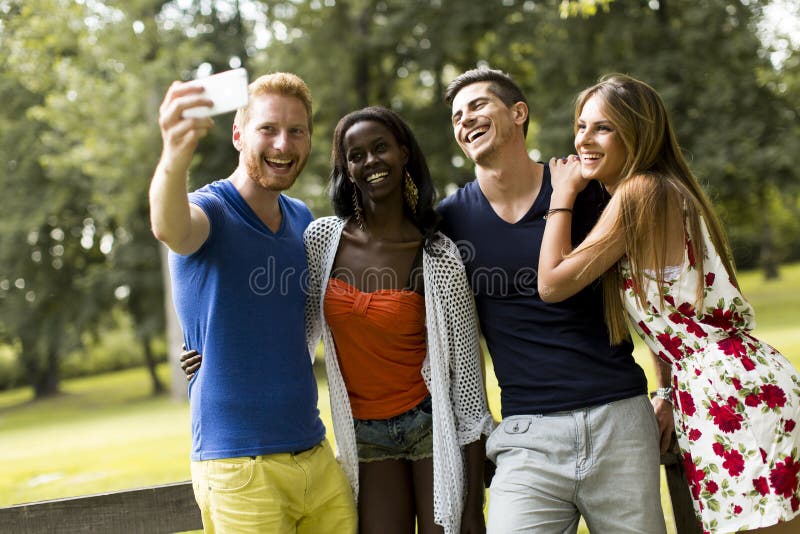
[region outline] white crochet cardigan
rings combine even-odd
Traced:
[[[434,518],[449,533],[459,532],[466,487],[465,462],[461,447],[491,433],[493,420],[487,406],[479,357],[478,332],[474,300],[458,250],[451,240],[440,233],[431,245],[432,253],[423,252],[427,339],[428,350],[421,372],[432,398],[433,430]],[[312,359],[321,335],[323,342],[335,438],[339,459],[358,499],[358,460],[352,412],[330,329],[322,312],[324,293],[331,271],[345,221],[338,217],[323,217],[312,222],[305,232],[304,237],[309,269],[309,294],[307,299],[306,320],[307,342]]]

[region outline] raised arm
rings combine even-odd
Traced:
[[[573,251],[571,237],[573,210],[576,197],[589,183],[580,176],[580,163],[572,155],[567,161],[554,159],[550,161],[553,191],[540,253],[538,272],[538,288],[540,296],[545,302],[559,302],[577,293],[598,278],[620,259],[624,253],[625,247],[623,236],[618,236],[602,246],[593,246],[603,237],[610,233],[619,208],[618,204],[613,197],[600,219],[583,242],[576,248],[574,254],[564,258]]]
[[[151,182],[149,194],[153,235],[178,254],[189,254],[198,250],[208,237],[210,230],[210,223],[204,212],[199,207],[189,203],[187,189],[188,170],[199,140],[206,135],[213,122],[211,118],[182,118],[183,111],[191,107],[211,105],[211,101],[202,96],[203,88],[190,82],[173,82],[168,91],[159,109],[159,122],[163,144],[162,154]]]

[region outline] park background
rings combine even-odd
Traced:
[[[254,76],[283,69],[304,77],[314,96],[313,152],[309,164],[290,194],[306,201],[317,216],[331,214],[326,188],[333,128],[341,115],[365,105],[384,104],[403,114],[417,133],[442,196],[472,178],[472,168],[453,141],[448,109],[441,100],[445,86],[460,71],[485,65],[511,73],[527,93],[532,116],[527,146],[536,160],[571,152],[573,96],[606,72],[625,72],[651,83],[663,96],[690,164],[714,201],[729,233],[746,296],[756,305],[757,333],[800,365],[800,165],[800,2],[793,0],[175,0],[0,0],[0,257],[0,506],[188,479],[189,426],[184,381],[174,363],[180,344],[164,287],[163,250],[150,233],[146,191],[162,146],[156,116],[167,85],[243,65]],[[238,158],[230,142],[231,114],[216,118],[217,126],[198,148],[190,179],[190,189],[229,175]],[[323,366],[318,361],[321,412],[330,414]],[[640,344],[635,355],[654,383],[650,362]],[[490,405],[499,418],[499,393],[491,383]]]

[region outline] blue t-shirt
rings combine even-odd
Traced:
[[[323,440],[325,432],[317,406],[317,387],[305,340],[304,304],[307,287],[307,265],[302,236],[313,216],[303,202],[282,195],[278,198],[283,220],[280,229],[274,233],[258,218],[229,180],[219,180],[190,194],[190,201],[203,209],[211,224],[210,236],[199,250],[187,257],[170,253],[169,261],[173,287],[173,300],[183,329],[185,345],[203,354],[202,366],[189,385],[192,433],[192,461],[306,450]]]
[[[475,181],[469,183],[442,201],[438,209],[443,218],[442,229],[459,247],[474,294],[480,323],[500,386],[503,416],[550,413],[593,406],[646,393],[646,379],[642,370],[633,360],[631,342],[611,347],[603,315],[601,283],[597,282],[561,303],[544,303],[537,294],[537,277],[539,255],[545,224],[543,217],[549,206],[552,191],[549,168],[545,167],[540,193],[526,215],[514,225],[504,221],[495,212]],[[578,244],[592,228],[609,198],[596,182],[592,182],[577,198],[574,208],[572,238],[574,244]]]

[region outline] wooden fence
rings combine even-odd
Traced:
[[[157,534],[202,529],[201,515],[195,501],[191,482],[187,481],[159,486],[18,505],[0,509],[0,532],[19,534],[86,533],[131,534]]]
[[[194,498],[190,481],[152,487],[17,505],[0,509],[0,532],[19,534],[83,533],[107,534],[153,534],[179,532],[202,529],[201,517]],[[670,452],[662,456],[678,534],[702,534],[695,517],[682,463],[677,453]]]

